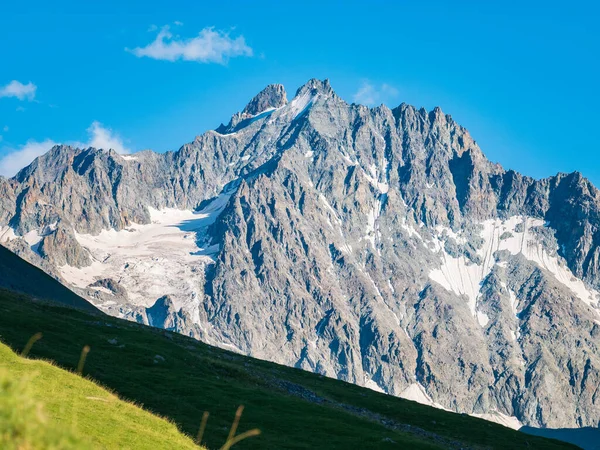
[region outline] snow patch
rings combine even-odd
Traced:
[[[468,299],[468,305],[474,317],[476,314],[476,302],[480,287],[480,284],[486,274],[483,267],[469,261],[463,256],[456,258],[441,250],[441,255],[442,263],[440,268],[431,270],[428,277],[439,284],[447,290],[458,295],[466,295]]]
[[[417,402],[424,405],[430,406],[448,411],[450,410],[433,401],[424,388],[419,382],[413,383],[400,394],[399,397]],[[507,415],[496,411],[483,414],[473,413],[469,415],[508,427],[517,430],[523,426],[516,417]]]
[[[489,322],[489,318],[487,314],[479,311],[477,311],[477,318],[479,323],[481,327],[486,327]]]
[[[8,226],[3,226],[0,230],[0,243],[4,243],[20,237],[16,234],[14,229]]]
[[[370,174],[363,170],[363,173],[365,177],[373,187],[377,189],[381,194],[387,194],[389,191],[389,187],[388,183],[378,181],[378,177],[377,170],[375,165],[370,165]]]
[[[401,228],[407,232],[409,236],[410,237],[414,236],[418,238],[418,239],[422,241],[423,239],[419,233],[415,228],[410,225],[408,225],[405,217],[403,217],[402,220],[401,224]]]
[[[512,289],[509,289],[509,297],[511,308],[512,311],[514,316],[518,318],[518,301],[517,297],[515,293]]]
[[[18,238],[25,240],[31,249],[33,251],[37,253],[39,245],[44,237],[50,234],[56,230],[58,224],[55,222],[48,225],[39,230],[32,230],[21,236],[17,235],[14,229],[8,226],[0,227],[0,243],[5,243]]]
[[[340,226],[342,222],[340,218],[335,210],[327,200],[323,194],[319,194],[319,199],[332,214],[336,223]]]
[[[387,280],[388,286],[389,288],[393,295],[394,292],[395,294],[395,290],[390,280],[389,279]]]
[[[152,223],[144,225],[135,224],[124,230],[104,230],[96,236],[74,233],[80,245],[89,251],[93,261],[90,266],[79,268],[66,265],[59,268],[61,276],[71,285],[84,289],[100,278],[112,278],[126,289],[131,303],[147,307],[151,306],[162,295],[171,295],[177,309],[186,306],[197,309],[198,298],[204,291],[196,274],[213,261],[211,254],[219,250],[213,245],[204,246],[206,228],[214,222],[226,205],[230,194],[222,194],[200,212],[171,209],[156,210],[149,208]]]
[[[367,378],[365,375],[365,381],[364,385],[365,387],[374,391],[382,393],[386,393],[373,379]]]
[[[448,410],[440,405],[434,402],[431,398],[427,393],[425,389],[420,383],[416,382],[417,383],[413,383],[400,394],[399,397],[408,400],[414,401],[421,404],[434,407],[439,409]]]
[[[504,221],[497,219],[491,219],[481,223],[483,229],[480,235],[485,244],[477,251],[482,260],[482,264],[476,264],[468,260],[463,256],[455,257],[448,254],[444,249],[442,241],[437,235],[428,243],[434,252],[441,253],[441,267],[431,270],[429,274],[430,279],[438,283],[447,290],[459,295],[466,295],[472,314],[476,316],[475,305],[482,281],[491,271],[494,265],[498,264],[495,260],[494,253],[501,250],[505,250],[514,255],[521,254],[526,258],[553,274],[556,279],[571,290],[576,296],[590,306],[597,306],[600,295],[597,291],[587,288],[583,282],[575,277],[569,269],[554,256],[550,256],[541,243],[536,240],[535,236],[531,231],[532,227],[545,226],[544,220],[528,217],[514,216]],[[523,231],[516,231],[519,224],[523,224]],[[446,233],[450,235],[449,229],[443,229]],[[454,234],[455,239],[462,236]]]
[[[515,430],[519,430],[523,425],[516,417],[512,416],[508,416],[502,413],[498,412],[491,413],[487,413],[483,414],[475,413],[470,414],[471,416],[479,418],[502,425]]]
[[[295,119],[303,114],[313,103],[317,99],[320,94],[312,95],[310,91],[307,91],[299,97],[294,98],[288,105],[289,114]]]
[[[373,208],[372,207],[367,215],[367,226],[365,231],[366,233],[364,237],[364,239],[368,240],[371,244],[372,248],[375,249],[375,238],[373,234],[375,230],[375,212]]]

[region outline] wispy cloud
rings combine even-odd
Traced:
[[[30,140],[25,144],[17,148],[6,148],[2,150],[6,155],[0,158],[0,175],[9,176],[14,176],[19,170],[28,165],[36,158],[42,155],[58,143],[50,139],[40,141]],[[130,153],[130,149],[126,147],[122,138],[112,130],[103,126],[100,122],[94,121],[87,130],[89,137],[87,142],[70,141],[65,143],[76,147],[83,148],[92,147],[105,150],[112,149],[119,153],[123,154]]]
[[[376,86],[368,81],[364,81],[353,97],[353,102],[370,106],[386,102],[398,96],[398,90],[394,87],[385,83]]]
[[[16,80],[14,80],[2,87],[0,87],[0,97],[14,97],[20,100],[24,100],[26,99],[30,101],[34,100],[37,87],[36,85],[30,82],[26,84],[24,84]]]
[[[33,140],[32,139],[18,149],[9,149],[9,153],[0,159],[0,175],[9,176],[14,176],[18,171],[32,162],[37,157],[45,153],[57,143],[51,140],[46,140],[39,142]]]
[[[103,126],[100,122],[94,121],[87,130],[90,137],[90,139],[87,144],[79,145],[85,147],[93,147],[99,149],[106,149],[104,150],[112,149],[121,154],[131,153],[130,149],[126,147],[121,137],[111,129]]]
[[[159,60],[175,61],[180,60],[204,63],[211,63],[226,64],[230,58],[241,56],[253,56],[253,50],[247,45],[243,36],[231,38],[227,32],[208,27],[203,29],[196,37],[185,39],[178,36],[173,36],[168,26],[163,26],[158,33],[154,41],[146,46],[126,50],[139,57],[147,57]]]

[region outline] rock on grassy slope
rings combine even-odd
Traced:
[[[82,311],[39,302],[30,302],[23,296],[0,290],[0,335],[3,342],[20,351],[34,333],[43,332],[43,338],[32,347],[31,356],[49,359],[66,368],[76,367],[83,345],[89,345],[91,349],[86,361],[84,375],[101,383],[120,396],[173,421],[185,434],[196,435],[204,411],[210,411],[204,441],[209,448],[219,448],[225,440],[237,407],[244,404],[245,409],[238,429],[240,433],[257,427],[263,434],[239,443],[235,448],[258,449],[285,449],[410,448],[419,449],[462,448],[532,449],[539,448],[552,450],[574,448],[568,444],[527,435],[487,421],[426,406],[304,371],[246,357],[210,346],[178,334],[105,316],[91,315]],[[148,440],[173,438],[181,440],[178,448],[186,448],[190,441],[178,435],[174,426],[114,397],[94,384],[43,362],[20,360],[12,353],[3,347],[0,361],[14,373],[32,376],[34,389],[46,401],[49,413],[65,426],[69,426],[76,410],[77,426],[84,439],[127,439],[130,448],[142,448]],[[66,388],[75,390],[72,395],[60,394]],[[102,436],[95,436],[101,430]]]
[[[69,450],[113,448],[151,449],[162,448],[193,449],[198,448],[190,438],[182,434],[172,422],[154,415],[131,403],[121,400],[114,394],[92,382],[73,373],[54,366],[48,362],[21,358],[5,345],[0,344],[0,448],[5,449],[54,449]]]

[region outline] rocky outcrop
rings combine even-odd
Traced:
[[[244,109],[241,114],[242,118],[250,118],[269,110],[279,108],[287,104],[287,99],[284,87],[280,84],[273,84],[268,86],[251,100]]]
[[[84,267],[90,265],[91,261],[88,253],[78,243],[71,228],[65,228],[62,224],[42,239],[39,245],[38,250],[39,255],[57,267],[67,265],[75,267]]]

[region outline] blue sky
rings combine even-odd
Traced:
[[[4,2],[0,22],[0,170],[6,174],[45,149],[51,142],[110,144],[129,152],[149,148],[159,151],[175,150],[198,135],[225,122],[265,85],[276,82],[285,84],[289,97],[310,78],[329,78],[336,92],[345,99],[394,106],[404,102],[430,109],[437,105],[468,129],[490,159],[537,178],[578,169],[600,186],[597,134],[600,122],[600,46],[599,7],[592,2],[451,2],[433,1],[363,2],[290,2],[106,1],[98,2],[61,1]]]

